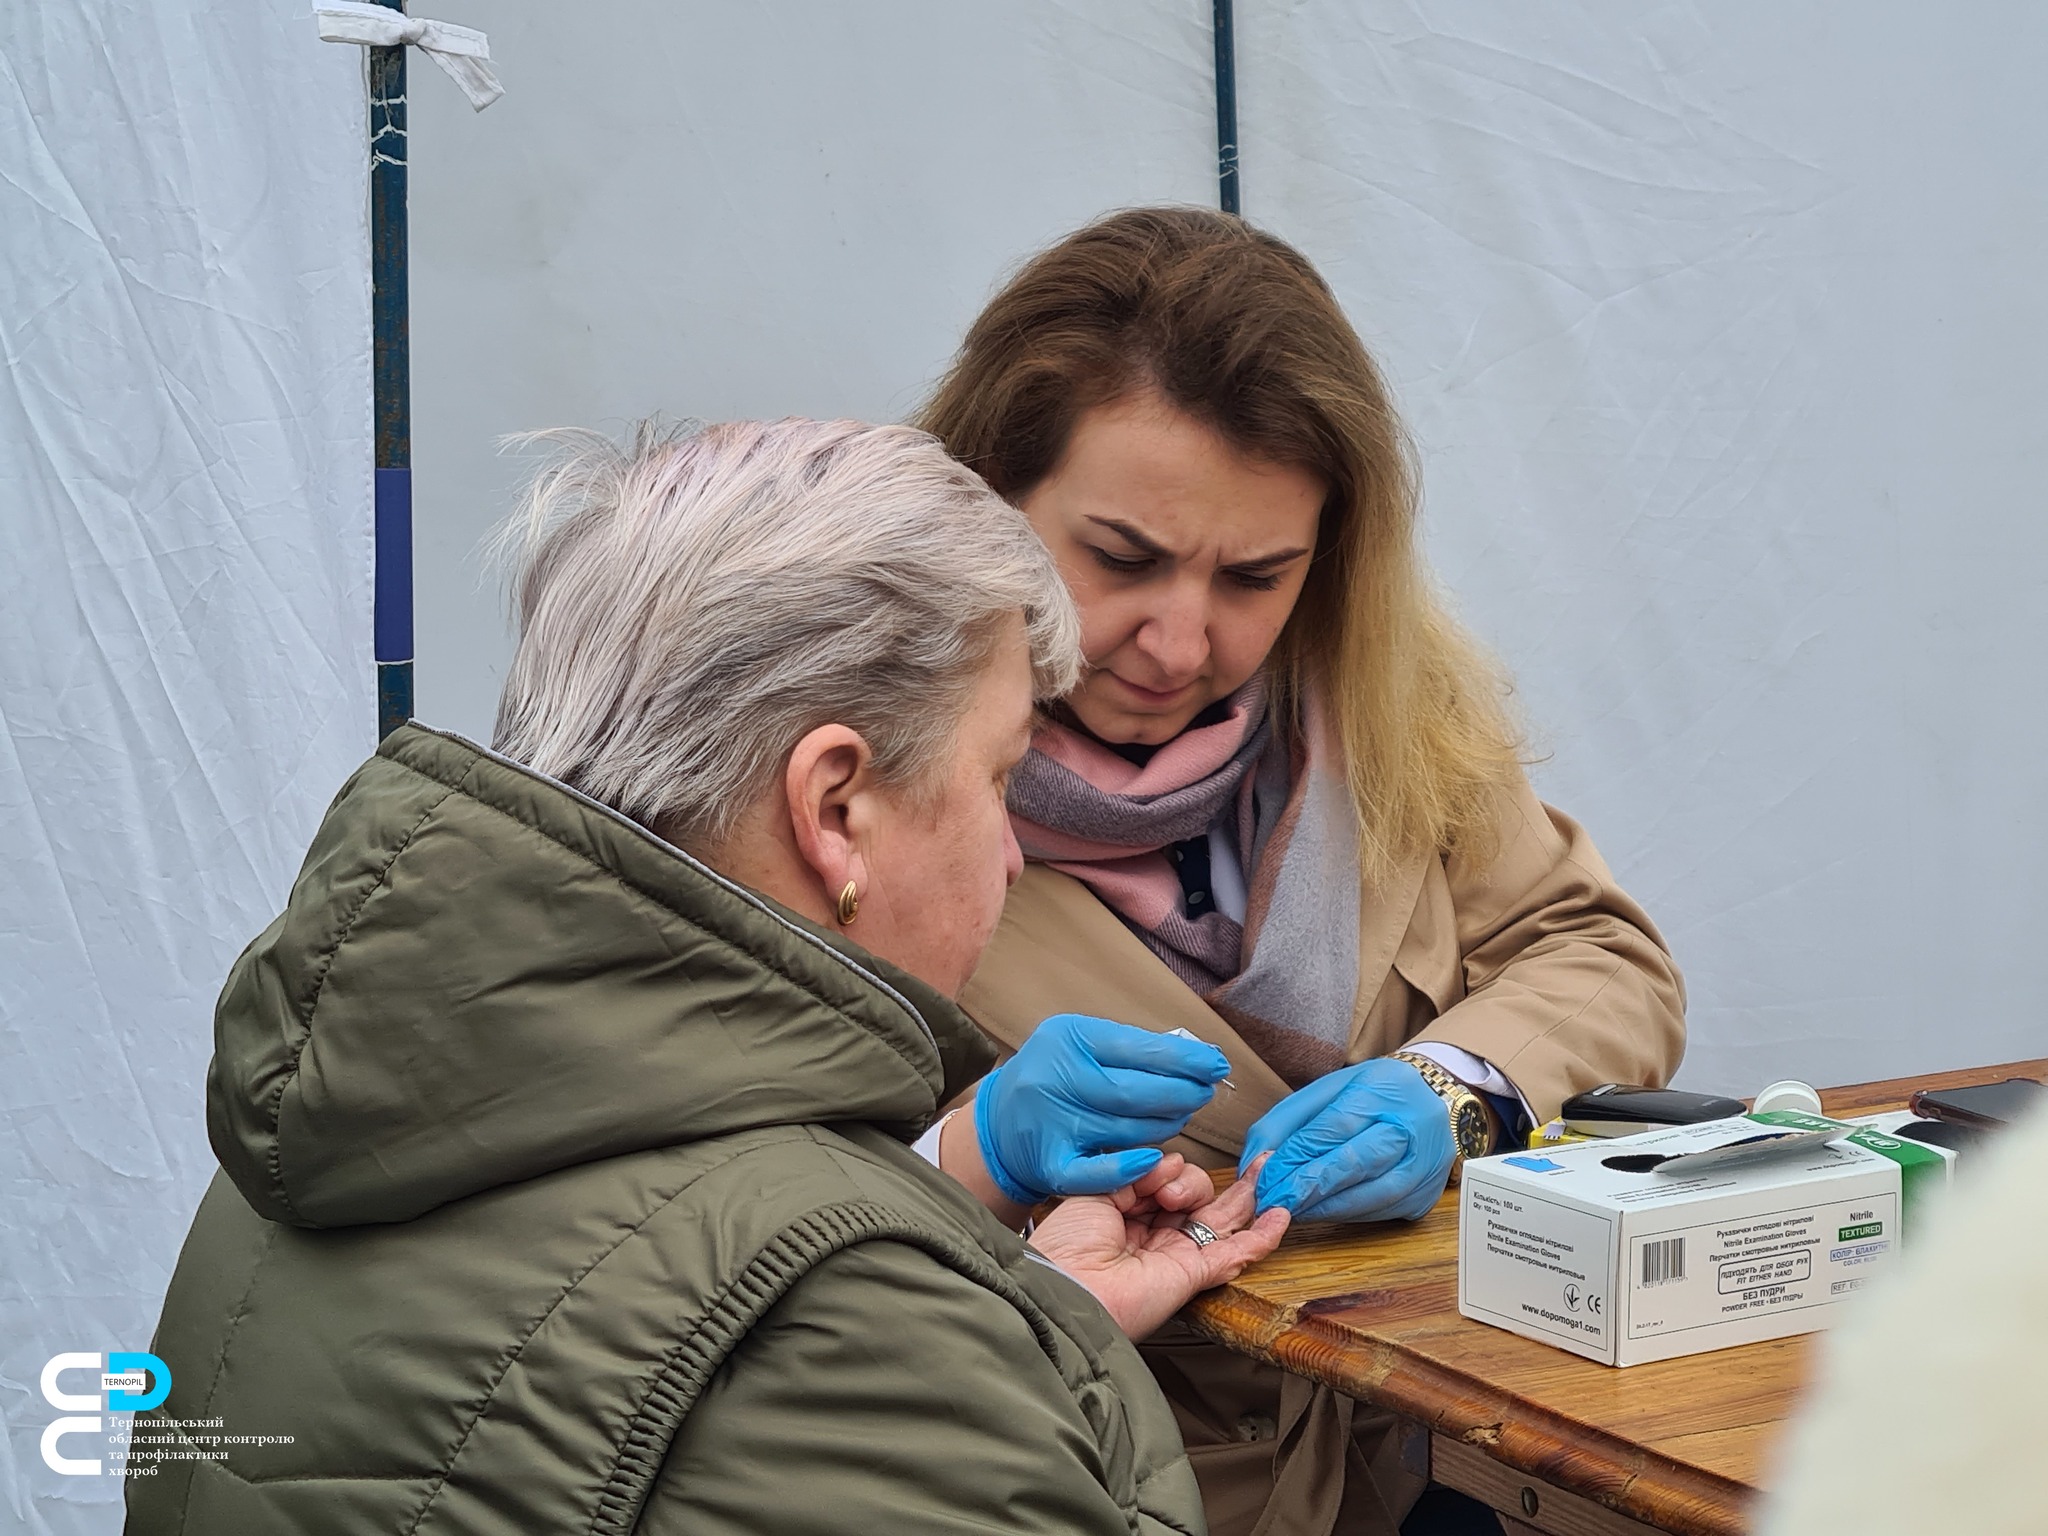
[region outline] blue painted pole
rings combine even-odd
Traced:
[[[1213,0],[1214,67],[1220,208],[1228,214],[1241,214],[1238,147],[1233,8],[1233,0]]]
[[[404,47],[369,48],[369,142],[375,447],[374,554],[374,650],[378,676],[378,735],[380,740],[411,717],[414,705],[413,664],[414,657],[410,437],[406,72]],[[392,9],[404,10],[403,0],[381,0]]]

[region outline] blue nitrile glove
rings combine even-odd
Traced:
[[[1243,1165],[1265,1151],[1274,1154],[1260,1173],[1256,1208],[1286,1207],[1297,1221],[1415,1219],[1429,1211],[1443,1191],[1456,1154],[1447,1106],[1411,1064],[1382,1057],[1330,1073],[1287,1097],[1254,1124],[1247,1137]]]
[[[1105,1194],[1143,1177],[1162,1157],[1155,1144],[1171,1138],[1214,1096],[1214,1085],[1230,1072],[1228,1057],[1211,1045],[1074,1013],[1046,1018],[1012,1058],[985,1077],[977,1089],[974,1112],[979,1148],[990,1176],[1005,1196],[1018,1204],[1033,1205],[1049,1195]]]

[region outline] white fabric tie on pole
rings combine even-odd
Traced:
[[[415,46],[424,52],[461,87],[474,110],[481,110],[503,95],[503,89],[490,65],[487,35],[472,28],[410,16],[386,6],[352,0],[332,0],[315,8],[322,40],[384,47]]]

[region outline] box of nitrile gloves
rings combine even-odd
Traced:
[[[1896,1258],[1905,1220],[1932,1187],[1947,1183],[1949,1162],[1932,1148],[1816,1116],[1767,1113],[1470,1161],[1463,1171],[1459,1254],[1460,1311],[1465,1315],[1618,1367],[1811,1331],[1829,1325],[1834,1307]]]

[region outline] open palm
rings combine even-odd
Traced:
[[[1132,1339],[1142,1339],[1166,1321],[1199,1292],[1227,1282],[1274,1249],[1288,1225],[1288,1212],[1275,1206],[1253,1220],[1260,1159],[1219,1196],[1207,1174],[1170,1153],[1140,1181],[1108,1195],[1065,1199],[1032,1233],[1031,1246],[1092,1293]],[[1219,1240],[1201,1247],[1184,1230],[1191,1219],[1215,1231]]]

